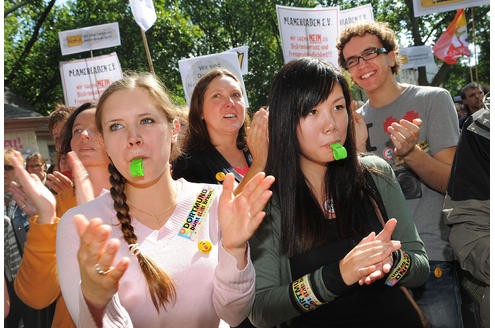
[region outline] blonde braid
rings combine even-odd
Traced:
[[[142,271],[146,279],[153,304],[158,312],[160,307],[166,308],[166,303],[174,302],[176,297],[176,291],[172,281],[168,275],[149,257],[140,252],[134,252]],[[124,238],[129,245],[137,244],[137,238],[134,232],[134,228],[131,224],[131,218],[129,214],[129,208],[126,202],[125,187],[126,180],[118,171],[113,164],[109,164],[110,180],[112,186],[110,190],[114,203],[114,208],[116,211],[117,217],[120,223]]]

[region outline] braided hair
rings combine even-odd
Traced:
[[[131,254],[136,256],[138,262],[147,282],[150,295],[155,308],[159,312],[161,307],[166,308],[167,303],[174,303],[176,296],[176,291],[172,280],[160,266],[151,258],[140,252],[139,248],[136,247],[138,241],[133,228],[125,191],[126,179],[111,162],[109,166],[111,188],[110,192],[113,200],[117,218],[119,221],[124,240],[128,243]],[[107,88],[100,98],[97,106],[96,119],[98,129],[103,135],[102,118],[102,113],[105,102],[111,94],[117,91],[127,89],[142,88],[148,92],[165,114],[169,123],[172,124],[173,120],[177,117],[175,108],[166,93],[165,88],[157,78],[151,74],[147,73],[126,73],[122,79],[113,83]],[[172,153],[176,152],[173,146]]]

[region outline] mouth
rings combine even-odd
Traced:
[[[222,117],[225,118],[229,119],[233,118],[237,118],[237,115],[233,114],[226,114]]]
[[[361,79],[363,80],[367,79],[376,74],[376,72],[374,71],[370,71],[372,72],[369,72],[360,76]]]

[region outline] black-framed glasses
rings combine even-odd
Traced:
[[[10,171],[14,170],[14,167],[11,165],[4,165],[4,171]]]
[[[363,61],[367,61],[375,58],[379,55],[382,54],[386,54],[390,51],[384,48],[380,48],[372,47],[373,48],[368,48],[363,51],[359,56],[352,56],[346,59],[345,61],[345,65],[346,69],[349,69],[359,65],[360,59],[363,59]]]

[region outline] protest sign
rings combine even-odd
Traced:
[[[119,26],[117,22],[113,23],[98,25],[59,32],[59,38],[62,55],[65,55],[106,48],[121,45],[120,39]]]
[[[336,41],[338,37],[339,29],[339,23],[338,19],[339,11],[337,7],[306,8],[290,7],[277,5],[276,7],[284,58],[285,63],[303,56],[309,56],[319,58],[333,64],[338,68],[338,54],[336,48]]]
[[[179,67],[186,100],[189,106],[194,88],[198,80],[204,75],[216,68],[224,68],[230,71],[237,77],[241,84],[242,90],[245,100],[246,106],[249,107],[247,95],[239,63],[237,52],[225,52],[180,60]]]
[[[84,103],[97,101],[100,96],[107,87],[112,83],[122,78],[122,71],[116,52],[110,54],[101,56],[83,59],[64,62],[60,62],[60,70],[65,101],[66,106],[79,106]]]
[[[243,75],[247,74],[248,72],[248,51],[249,47],[247,46],[241,46],[239,47],[233,48],[226,51],[227,52],[234,52],[237,54],[241,71]]]
[[[429,64],[435,64],[435,63],[431,46],[416,46],[412,47],[403,48],[399,49],[399,53],[402,64],[402,69],[408,69],[426,66]]]
[[[367,4],[365,5],[359,6],[344,10],[339,10],[339,34],[343,31],[346,26],[350,25],[359,21],[374,21],[373,9],[371,4]]]
[[[467,8],[485,5],[489,5],[489,0],[413,0],[414,16],[417,17],[429,14],[451,11],[459,9]]]

